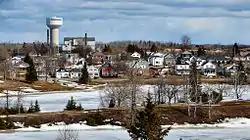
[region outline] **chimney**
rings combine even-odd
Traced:
[[[49,38],[50,40],[49,33],[49,29],[47,29],[47,44],[49,44]]]
[[[86,47],[87,45],[87,33],[85,33],[85,36],[84,41]]]

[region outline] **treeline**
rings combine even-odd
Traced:
[[[124,41],[114,41],[106,43],[101,42],[97,42],[96,45],[98,47],[103,47],[106,45],[104,44],[109,45],[113,47],[126,47],[130,44],[132,44],[138,46],[140,48],[148,48],[152,46],[154,44],[158,47],[172,47],[179,48],[183,47],[183,43],[181,42],[171,42],[153,41],[148,41],[142,40],[136,41],[126,40]],[[192,44],[188,44],[188,46],[193,47],[201,46],[205,47],[218,48],[232,48],[234,45],[232,41],[232,44]],[[239,44],[240,48],[246,48],[250,47],[250,45]]]

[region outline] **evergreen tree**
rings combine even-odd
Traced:
[[[22,103],[20,106],[20,113],[25,113],[25,110]]]
[[[127,52],[130,53],[139,52],[140,50],[137,45],[132,44],[134,45],[130,44],[127,46]]]
[[[237,43],[234,43],[232,51],[232,57],[238,56],[240,53],[240,51]]]
[[[111,47],[109,46],[111,45],[106,45],[106,43],[102,52],[104,52],[111,53],[112,51]]]
[[[66,104],[66,109],[64,110],[75,110],[76,108],[76,103],[73,97],[72,95],[70,100],[68,100],[67,106]]]
[[[32,101],[31,100],[30,106],[28,110],[28,113],[34,113],[35,111],[35,109]]]
[[[85,62],[83,69],[82,70],[82,74],[79,80],[79,83],[84,84],[88,84],[89,80],[89,76],[86,63]]]
[[[110,99],[109,108],[114,108],[115,106],[115,99],[113,98]]]
[[[35,112],[40,112],[40,107],[38,101],[36,99],[34,109]]]
[[[29,68],[28,66],[26,76],[26,81],[31,82],[37,81],[38,80],[37,75],[36,69],[35,69],[33,61],[28,54],[27,54],[25,58],[24,57],[24,62],[28,63],[29,64]]]
[[[158,52],[158,48],[154,43],[151,47],[150,51],[153,52]]]
[[[204,47],[201,47],[199,46],[197,53],[198,58],[200,56],[202,56],[206,54],[205,48],[204,50]]]
[[[157,112],[150,96],[150,94],[148,94],[147,103],[145,109],[141,111],[138,111],[136,118],[136,122],[135,123],[128,127],[128,132],[130,136],[133,140],[163,140],[164,136],[166,136],[168,133],[170,129],[171,128],[166,129],[162,129],[161,124],[161,116]]]

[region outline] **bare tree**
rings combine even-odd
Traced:
[[[200,82],[201,84],[200,78],[200,74],[198,69],[197,71],[197,65],[196,61],[197,62],[196,58],[194,58],[189,61],[191,62],[190,69],[189,79],[190,89],[190,96],[191,102],[192,100],[195,104],[194,105],[194,118],[196,118],[197,107],[198,99],[201,95],[201,89]]]
[[[166,88],[168,100],[168,104],[171,105],[171,102],[174,97],[175,99],[179,90],[177,86],[175,85],[167,85]]]
[[[181,42],[183,45],[185,47],[191,44],[191,38],[189,36],[185,35],[184,34],[181,38]]]
[[[19,89],[17,96],[17,105],[18,113],[20,113],[20,109],[22,104],[22,99],[24,96],[20,88]]]
[[[168,86],[167,81],[165,77],[161,76],[157,81],[156,83],[155,90],[155,104],[165,104],[167,101],[169,105],[170,105],[173,98],[175,98],[175,100],[178,92],[178,89],[176,85],[169,85]]]
[[[156,81],[155,85],[156,83],[155,90],[155,95],[154,100],[155,98],[155,104],[162,104],[166,103],[166,96],[169,89],[167,87],[167,83],[166,78],[165,80],[163,76],[162,76]]]
[[[239,62],[237,68],[235,73],[234,71],[234,73],[231,77],[231,81],[233,85],[233,92],[235,95],[237,100],[241,98],[243,93],[244,93],[246,89],[245,89],[243,85],[245,84],[246,80],[246,75],[244,70],[244,66],[243,66],[242,62]]]
[[[4,80],[6,80],[7,76],[7,72],[9,71],[10,67],[10,61],[11,63],[10,58],[10,56],[6,47],[4,46],[5,47],[1,47],[0,50],[0,63],[1,67],[0,67],[1,69],[4,73]]]
[[[65,128],[61,130],[59,130],[59,133],[56,139],[57,140],[79,140],[79,136],[78,131],[75,131],[69,128]]]
[[[222,95],[225,89],[225,86],[220,84],[216,86],[216,88],[213,87],[213,85],[208,84],[203,86],[203,95],[202,97],[206,99],[201,99],[204,101],[202,102],[207,102],[208,104],[208,115],[210,120],[212,117],[213,112],[212,108],[213,110],[213,105],[217,103],[222,100]]]
[[[190,102],[191,104],[190,93],[190,88],[189,79],[186,75],[185,77],[182,73],[182,77],[184,78],[183,81],[183,89],[182,87],[183,91],[185,102],[187,105],[187,110],[188,116],[191,116],[191,109]]]
[[[100,95],[101,105],[104,107],[128,107],[131,96],[129,93],[129,85],[127,83],[123,84],[119,84],[120,83],[116,84],[109,84],[105,87],[103,95]]]
[[[140,76],[139,78],[135,73],[134,68],[138,62],[139,61],[135,61],[134,65],[131,68],[128,72],[129,83],[128,83],[130,88],[129,93],[130,91],[131,99],[131,124],[134,124],[135,123],[136,107],[136,103],[138,99],[137,100],[138,95],[141,91],[140,87],[142,86],[139,83]]]

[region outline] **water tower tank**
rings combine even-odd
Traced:
[[[58,47],[59,45],[59,29],[63,24],[63,18],[57,17],[48,17],[50,18],[46,18],[46,24],[50,30],[50,47],[53,48]]]

